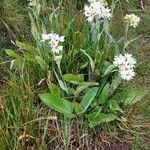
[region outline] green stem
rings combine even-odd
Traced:
[[[129,25],[127,24],[125,28],[125,42],[129,41],[128,40],[128,37]]]
[[[66,116],[64,116],[64,122],[65,120],[64,125],[64,131],[63,135],[64,135],[65,144],[67,145],[68,140],[69,142],[70,132],[70,118],[69,118]]]

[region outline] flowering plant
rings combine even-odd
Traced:
[[[145,92],[136,92],[132,90],[120,90],[119,86],[123,80],[130,81],[135,75],[135,70],[136,61],[131,54],[126,53],[128,45],[136,39],[128,40],[127,35],[128,30],[127,29],[123,38],[124,42],[122,47],[120,47],[120,43],[113,38],[110,33],[110,27],[111,19],[113,16],[113,11],[105,0],[89,0],[89,4],[84,7],[85,22],[83,21],[84,27],[78,31],[73,27],[78,25],[77,21],[74,18],[65,24],[63,20],[66,19],[61,5],[60,5],[50,13],[50,24],[51,32],[46,35],[46,23],[44,27],[44,19],[40,17],[40,5],[36,4],[35,8],[31,9],[31,13],[29,14],[31,21],[31,30],[35,39],[36,47],[32,47],[24,43],[16,42],[16,45],[20,48],[29,50],[25,56],[19,56],[10,50],[6,51],[9,55],[16,58],[19,62],[23,60],[36,64],[36,68],[38,69],[38,73],[42,72],[38,83],[38,87],[47,78],[48,89],[38,96],[46,105],[64,115],[69,121],[71,118],[78,117],[83,119],[83,123],[93,127],[97,125],[115,120],[124,121],[123,116],[124,108],[129,105],[133,104],[138,101],[144,96]],[[137,27],[140,19],[134,15],[128,16],[125,17],[125,24],[130,26]],[[82,38],[78,36],[82,34]],[[73,39],[77,36],[77,39]]]

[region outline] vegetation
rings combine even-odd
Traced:
[[[113,12],[113,16],[110,20],[102,18],[94,21],[99,24],[93,26],[86,19],[86,13],[83,15],[84,5],[88,5],[86,1],[75,1],[71,0],[55,1],[34,1],[28,2],[21,0],[3,0],[0,5],[1,20],[0,27],[1,36],[0,41],[0,83],[1,87],[0,92],[0,146],[2,150],[13,149],[109,149],[148,149],[150,145],[149,136],[150,121],[149,113],[150,111],[148,90],[150,69],[149,56],[150,39],[149,36],[150,31],[149,26],[149,2],[145,1],[141,8],[141,2],[135,0],[131,2],[125,1],[107,1],[109,6]],[[125,53],[133,54],[137,61],[137,66],[135,70],[137,75],[130,81],[125,81],[121,78],[128,80],[125,76],[120,76],[121,70],[114,62],[114,57]],[[133,13],[140,16],[141,20],[139,25],[136,29],[122,19],[127,13]],[[58,36],[47,33],[56,33],[60,35],[58,43]],[[135,60],[130,58],[132,62]]]

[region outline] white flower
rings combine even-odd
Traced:
[[[132,57],[132,54],[125,53],[124,55],[126,59],[126,62],[131,65],[134,66],[136,64],[136,60]]]
[[[61,36],[60,38],[59,36],[59,41],[62,42],[66,41],[65,40],[64,37],[65,39],[65,36]]]
[[[50,45],[51,49],[51,50],[55,56],[55,54],[59,54],[62,50],[63,52],[63,46],[60,45],[60,42],[64,42],[65,41],[64,37],[65,38],[64,36],[59,36],[59,35],[55,33],[51,33],[49,34],[42,34],[42,40],[40,41],[46,42]]]
[[[56,45],[58,46],[54,46],[50,47],[53,49],[51,49],[53,53],[58,54],[62,51],[63,51],[63,46],[60,46]]]
[[[87,18],[88,21],[91,22],[93,21],[96,15],[96,13],[92,7],[93,6],[85,6],[84,9],[84,13]]]
[[[113,64],[117,66],[118,66],[122,65],[125,61],[125,57],[121,54],[119,56],[115,56]]]
[[[42,40],[40,41],[44,42],[51,39],[51,35],[49,34],[42,34]]]
[[[105,18],[110,19],[112,16],[113,15],[109,12],[111,11],[107,6],[104,10],[103,8],[102,15],[101,14],[102,18]]]
[[[84,14],[89,22],[91,22],[95,20],[104,19],[104,18],[109,19],[112,17],[112,13],[111,15],[110,10],[107,6],[105,2],[104,4],[104,1],[100,0],[93,0],[88,2],[90,2],[90,5],[86,5],[84,8]]]
[[[124,55],[120,54],[120,55],[115,57],[113,63],[115,65],[119,68],[119,74],[122,79],[126,80],[130,81],[129,80],[133,79],[133,78],[135,75],[134,69],[136,62],[136,61],[132,56],[132,54],[125,53]]]
[[[126,22],[130,25],[128,26],[133,26],[135,29],[137,27],[140,21],[140,18],[134,14],[127,14],[124,18],[125,22]]]
[[[135,74],[134,70],[126,67],[122,68],[119,72],[121,78],[128,81],[132,79],[134,79],[132,78],[136,75]]]

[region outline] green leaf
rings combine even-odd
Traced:
[[[99,85],[99,83],[95,82],[84,82],[80,84],[76,89],[73,94],[76,96],[77,96],[84,90],[91,86]]]
[[[83,110],[84,113],[90,105],[91,103],[94,99],[97,93],[99,88],[97,87],[93,87],[92,89],[88,90],[86,94],[84,95],[82,100],[80,104],[82,106]]]
[[[142,99],[145,95],[146,94],[148,93],[148,90],[142,89],[138,90],[140,89],[137,90],[137,89],[128,88],[130,89],[126,89],[119,91],[114,95],[113,94],[112,100],[118,101],[122,103],[123,103],[124,106],[131,105],[135,104],[136,103]]]
[[[114,111],[118,111],[122,113],[123,113],[123,111],[120,107],[117,101],[113,100],[110,102],[109,108],[110,106],[110,110],[111,109]]]
[[[5,50],[5,51],[7,55],[8,55],[13,58],[17,59],[21,59],[21,56],[16,53],[15,51],[8,49]]]
[[[55,75],[58,81],[59,85],[63,91],[64,90],[68,95],[68,89],[62,81],[58,76],[58,75],[54,69],[54,71]]]
[[[90,55],[86,53],[86,51],[85,50],[81,50],[88,58],[89,59],[92,71],[93,73],[94,71],[95,65]]]
[[[48,65],[46,64],[45,60],[44,60],[39,56],[37,56],[35,57],[40,66],[43,71],[46,71],[48,69]]]
[[[89,87],[85,85],[82,86],[78,86],[76,90],[75,90],[73,94],[75,95],[76,98],[81,92],[87,88]]]
[[[32,13],[29,13],[29,17],[31,22],[31,32],[33,36],[36,41],[39,41],[40,38],[38,28],[37,22],[35,21],[36,15],[35,17],[34,12],[32,9]]]
[[[72,105],[74,104],[66,100],[62,99],[61,100],[58,96],[57,98],[56,96],[49,93],[43,93],[45,94],[41,94],[39,95],[41,100],[48,106],[53,109],[54,109],[59,112],[63,114],[68,116],[73,117],[73,113],[72,115],[74,105]]]
[[[75,116],[71,113],[73,113],[74,104],[71,102],[62,98],[61,101],[63,101],[64,106],[65,104],[65,109],[67,110],[68,114],[72,115],[70,116]]]
[[[103,75],[103,77],[104,77],[113,72],[116,67],[115,65],[111,65],[107,67]]]
[[[146,95],[148,91],[146,90],[142,91],[144,90],[129,90],[125,91],[127,95],[126,94],[126,98],[123,100],[123,104],[126,105],[132,105],[136,103],[142,99],[145,95],[145,93]]]
[[[65,93],[68,93],[68,89],[64,84],[62,81],[63,80],[58,79],[58,82],[61,88],[65,91],[67,92]]]
[[[35,49],[34,47],[26,43],[18,41],[16,41],[16,44],[19,48],[27,50],[33,53]]]
[[[63,76],[64,80],[68,82],[70,82],[74,84],[79,84],[83,82],[84,82],[84,78],[83,74],[73,75],[75,74],[66,74],[64,75]]]
[[[83,111],[83,110],[80,104],[79,103],[75,103],[75,110],[77,114]]]
[[[99,102],[101,103],[105,103],[109,95],[110,90],[110,86],[109,83],[105,85],[99,97]]]
[[[112,82],[110,86],[110,94],[111,94],[117,89],[121,82],[121,78],[118,76],[116,76],[113,80],[112,78]]]
[[[53,95],[60,98],[61,96],[62,94],[63,96],[63,93],[61,89],[56,85],[52,83],[51,82],[48,86],[52,95]]]
[[[101,113],[97,112],[92,112],[94,113],[89,114],[87,117],[89,121],[89,125],[92,129],[95,125],[96,126],[102,123],[107,123],[112,121],[116,119],[118,117],[116,116],[115,115],[110,113],[108,114]]]

